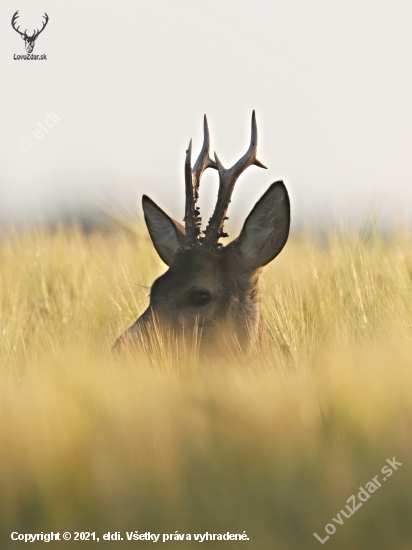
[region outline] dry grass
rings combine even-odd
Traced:
[[[163,269],[144,231],[137,238],[121,230],[87,235],[74,228],[50,232],[38,229],[2,236],[0,249],[1,340],[0,345],[0,544],[1,549],[19,548],[10,540],[10,532],[95,531],[101,543],[107,547],[129,546],[137,543],[102,542],[102,533],[139,530],[153,533],[248,533],[249,542],[206,542],[209,546],[252,547],[254,550],[321,548],[313,533],[325,536],[324,526],[346,505],[347,499],[378,474],[388,458],[395,457],[403,466],[325,543],[330,549],[412,549],[412,244],[407,234],[399,231],[391,239],[383,239],[374,231],[366,238],[358,233],[329,238],[322,245],[309,236],[292,239],[277,260],[265,271],[264,308],[270,329],[271,350],[265,355],[259,349],[252,357],[230,364],[207,367],[186,356],[159,354],[116,360],[109,350],[117,335],[140,315],[147,303],[148,286]],[[54,543],[49,547],[82,548],[85,543]],[[195,541],[174,542],[176,548],[195,548]]]

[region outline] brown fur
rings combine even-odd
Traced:
[[[142,323],[147,323],[156,319],[160,327],[164,327],[176,334],[181,334],[187,329],[197,326],[201,334],[201,347],[203,351],[222,341],[222,335],[229,339],[226,343],[232,346],[238,345],[243,352],[247,352],[250,346],[259,337],[263,338],[264,326],[260,305],[260,270],[252,272],[244,267],[235,248],[228,247],[219,252],[212,252],[197,245],[178,252],[172,266],[152,284],[150,296],[150,305],[141,317],[121,336],[116,345],[131,339],[134,340],[142,328]],[[210,303],[202,307],[192,306],[188,301],[191,293],[196,290],[206,290],[211,296]]]

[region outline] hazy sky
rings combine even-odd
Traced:
[[[203,3],[185,0],[117,1],[2,0],[0,10],[1,93],[0,164],[0,216],[56,211],[79,200],[93,202],[108,195],[115,200],[129,205],[145,192],[177,219],[183,218],[184,176],[184,153],[192,136],[196,157],[202,142],[202,116],[208,114],[212,145],[225,166],[231,166],[249,145],[251,111],[256,110],[259,134],[258,156],[270,169],[249,168],[238,181],[228,216],[244,217],[271,182],[283,178],[291,195],[294,225],[348,214],[357,217],[373,207],[387,213],[398,209],[412,219],[412,2],[408,0],[316,0],[280,1],[212,0]],[[22,29],[40,28],[43,12],[49,14],[49,24],[37,40],[33,54],[47,54],[47,61],[14,60],[12,56],[25,54],[23,39],[11,28],[11,17],[18,8]],[[204,219],[210,215],[217,187],[217,173],[209,170],[202,179],[201,192]],[[32,136],[51,109],[61,120],[38,140]],[[32,141],[32,150],[23,153],[17,146],[22,138]]]

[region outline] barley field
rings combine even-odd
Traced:
[[[318,548],[349,550],[412,550],[412,235],[402,227],[385,235],[371,223],[365,230],[326,231],[321,238],[307,233],[292,235],[283,252],[265,269],[262,302],[269,330],[269,350],[255,349],[252,355],[220,364],[205,364],[188,351],[157,349],[151,354],[114,356],[110,349],[119,334],[146,308],[151,281],[165,270],[143,228],[83,232],[75,226],[53,229],[32,227],[2,233],[0,243],[0,549],[27,547],[27,543],[11,540],[11,534],[72,533],[71,541],[33,542],[32,548],[153,547],[153,541],[127,541],[126,532],[160,534],[158,542],[179,549],[194,549],[202,539],[206,547],[249,548],[256,550],[296,550]],[[204,540],[204,534],[245,534],[248,540]],[[74,532],[93,532],[101,541],[73,541]],[[103,534],[119,532],[123,540],[103,541]],[[357,496],[375,477],[375,491]],[[394,465],[384,481],[388,459]],[[358,508],[350,512],[352,494]],[[192,535],[178,541],[176,534]]]

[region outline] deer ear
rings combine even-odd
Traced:
[[[155,248],[161,259],[169,266],[173,261],[178,248],[184,245],[185,235],[185,230],[183,226],[169,216],[148,197],[144,194],[142,202],[145,220],[149,233]]]
[[[228,246],[236,248],[241,256],[247,267],[253,270],[264,266],[274,259],[280,253],[286,242],[289,234],[290,222],[290,204],[287,191],[282,181],[279,181],[272,184],[256,204],[250,213],[245,222],[239,237]]]

